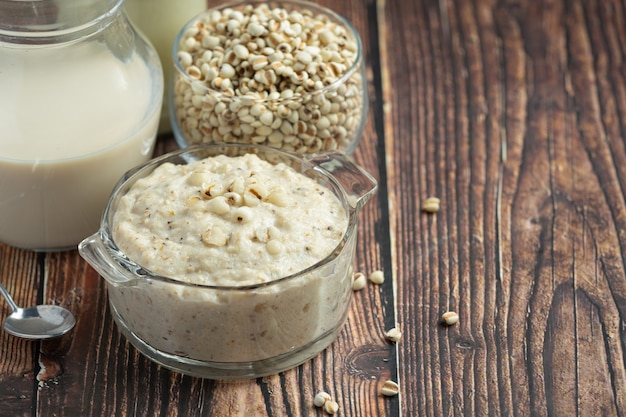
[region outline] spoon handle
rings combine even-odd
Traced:
[[[10,306],[12,310],[12,312],[16,312],[19,308],[14,301],[11,296],[3,285],[0,282],[0,292],[4,297]]]

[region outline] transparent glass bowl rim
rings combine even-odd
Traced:
[[[346,83],[353,74],[358,71],[363,63],[363,46],[361,38],[357,30],[347,19],[336,12],[319,4],[301,0],[244,0],[226,3],[208,9],[196,15],[184,25],[177,35],[173,45],[172,58],[176,72],[182,76],[186,82],[198,87],[216,97],[223,97],[230,101],[245,100],[254,103],[261,103],[270,101],[281,102],[289,102],[305,97],[322,94],[336,90],[340,86]],[[304,9],[308,9],[319,14],[325,14],[333,20],[342,24],[351,34],[357,44],[357,53],[354,61],[341,77],[320,89],[297,94],[289,98],[265,99],[248,97],[244,95],[229,95],[208,85],[204,82],[193,79],[181,65],[178,56],[178,48],[184,35],[188,28],[203,16],[215,11],[222,11],[229,8],[243,7],[247,5],[259,5],[266,4],[271,6],[274,2],[278,7],[295,6]]]
[[[233,291],[246,291],[272,287],[289,281],[293,281],[327,265],[343,255],[353,257],[352,253],[345,251],[351,237],[355,233],[358,219],[358,210],[350,205],[343,188],[331,173],[322,168],[309,162],[305,156],[292,152],[285,151],[264,145],[232,143],[234,144],[221,143],[219,144],[198,144],[164,154],[130,170],[123,176],[114,188],[102,215],[100,228],[97,233],[105,246],[107,253],[116,264],[110,266],[121,269],[138,279],[158,281],[169,284],[206,290]],[[330,254],[309,267],[289,275],[266,282],[239,286],[235,285],[217,285],[190,283],[154,273],[127,257],[114,241],[111,230],[113,213],[113,204],[138,180],[151,174],[154,169],[161,164],[175,160],[183,159],[193,163],[195,154],[226,148],[249,149],[251,154],[256,150],[261,152],[277,154],[298,162],[320,174],[331,183],[335,194],[340,191],[339,199],[347,212],[348,224],[340,241]],[[211,153],[211,157],[219,153]]]

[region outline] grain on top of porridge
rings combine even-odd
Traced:
[[[186,282],[215,285],[248,285],[270,281],[308,268],[329,255],[340,242],[347,227],[348,217],[340,201],[331,190],[282,163],[274,165],[260,159],[254,153],[238,157],[220,155],[182,165],[166,163],[156,168],[152,174],[137,181],[121,199],[113,218],[113,237],[116,243],[128,257],[152,272]]]

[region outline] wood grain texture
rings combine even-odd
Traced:
[[[437,416],[446,415],[540,416],[545,415],[626,415],[625,319],[626,315],[625,242],[626,155],[623,136],[626,105],[623,56],[626,46],[624,3],[616,1],[425,1],[384,3],[384,23],[380,28],[384,67],[385,135],[390,211],[399,320],[410,321],[399,357],[403,394],[402,410],[405,415]],[[432,194],[442,198],[442,210],[434,216],[419,212],[419,201]],[[449,328],[441,325],[439,316],[448,309],[460,312],[460,323]]]
[[[340,403],[340,416],[626,416],[626,62],[626,3],[622,0],[351,0],[344,2],[321,1],[347,17],[363,35],[370,90],[370,112],[363,140],[353,157],[380,180],[379,192],[361,213],[355,269],[368,273],[378,268],[386,271],[386,283],[355,293],[346,327],[332,347],[293,371],[251,381],[226,382],[197,379],[170,372],[144,358],[120,336],[110,316],[104,282],[74,251],[41,255],[0,245],[1,278],[21,305],[44,301],[68,306],[78,317],[77,329],[60,339],[41,343],[22,341],[0,331],[0,416],[324,416],[312,403],[316,391],[324,388]],[[383,380],[399,380],[400,396],[386,399],[379,394]],[[420,211],[421,201],[430,195],[441,198],[441,211],[431,214]],[[396,346],[384,340],[384,331],[397,324],[404,336]],[[459,312],[460,321],[450,328],[441,323],[441,314],[449,309]],[[170,137],[159,138],[156,155],[177,148]]]
[[[312,404],[318,390],[327,390],[339,404],[342,415],[367,416],[399,416],[399,398],[383,398],[379,392],[382,381],[396,376],[396,348],[384,338],[384,331],[394,324],[393,282],[389,280],[382,286],[371,286],[355,295],[346,326],[335,343],[316,358],[292,371],[251,381],[223,382],[187,377],[164,369],[143,357],[118,333],[109,311],[105,282],[80,257],[76,251],[42,254],[18,251],[0,244],[0,259],[4,282],[8,283],[20,303],[33,303],[39,299],[67,306],[78,318],[76,328],[68,335],[58,340],[42,342],[24,342],[0,332],[0,350],[11,355],[2,354],[0,365],[0,416],[209,416],[318,416],[324,413]],[[380,78],[375,4],[354,0],[340,3],[326,1],[326,5],[347,17],[362,34],[370,81],[370,112],[363,140],[355,156],[356,161],[377,178],[384,177],[384,162],[378,159],[383,154]],[[381,213],[387,210],[386,192],[376,195],[361,213],[355,268],[364,272],[391,268],[388,226]],[[172,138],[164,135],[157,143],[156,155],[177,149]]]

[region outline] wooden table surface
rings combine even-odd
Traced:
[[[626,75],[626,2],[614,0],[336,0],[323,3],[349,18],[362,35],[367,59],[371,106],[365,133],[354,157],[381,182],[379,191],[362,212],[355,268],[366,273],[383,268],[387,278],[382,286],[369,285],[354,296],[347,324],[334,345],[308,363],[279,375],[239,382],[202,380],[170,372],[144,358],[120,336],[110,316],[104,282],[76,252],[35,253],[0,245],[0,277],[21,306],[42,302],[65,305],[79,318],[75,330],[61,339],[39,342],[20,340],[0,330],[0,416],[323,416],[313,404],[314,393],[324,388],[338,401],[343,416],[626,416]],[[428,195],[441,198],[441,210],[433,215],[420,211],[420,204]],[[379,388],[386,379],[399,381],[400,396],[382,397]],[[396,324],[404,333],[397,345],[386,341],[383,332]],[[450,327],[441,324],[441,314],[448,310],[459,312],[460,322]],[[168,136],[159,138],[157,154],[177,147]],[[10,309],[3,304],[0,317],[3,321]]]

